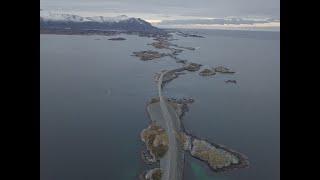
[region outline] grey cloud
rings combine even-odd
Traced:
[[[124,14],[129,13],[144,13],[146,18],[150,14],[168,15],[173,17],[178,16],[187,16],[208,17],[225,17],[229,16],[246,17],[251,15],[255,15],[265,17],[279,17],[279,4],[280,0],[40,0],[41,8],[48,10],[57,10],[90,11],[97,13],[111,13],[116,11]]]
[[[278,22],[274,19],[260,20],[250,20],[238,18],[224,19],[220,18],[222,19],[201,19],[183,20],[165,20],[157,24],[162,25],[172,25],[181,24],[179,25],[188,24],[196,24],[211,25],[215,25],[213,24],[220,25],[233,24],[237,25],[242,24],[249,24],[249,25],[257,23],[261,23]]]

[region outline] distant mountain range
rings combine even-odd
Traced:
[[[67,28],[82,30],[96,29],[107,30],[136,30],[136,31],[160,30],[142,19],[138,18],[129,17],[124,15],[113,17],[93,16],[95,17],[84,17],[76,15],[69,14],[57,13],[47,12],[40,9],[40,29],[52,29],[50,28],[59,29],[69,29]]]

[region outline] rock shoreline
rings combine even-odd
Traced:
[[[190,146],[186,149],[185,149],[192,157],[197,159],[201,161],[206,163],[209,167],[211,171],[216,172],[221,172],[230,170],[234,169],[247,168],[249,167],[249,162],[248,157],[236,151],[226,147],[220,144],[214,143],[204,138],[200,138],[196,136],[185,131],[183,127],[183,133],[188,137],[190,137],[190,141],[189,142]],[[227,166],[221,167],[217,167],[215,168],[211,166],[209,162],[191,153],[194,147],[193,143],[195,140],[202,141],[203,141],[215,148],[220,149],[236,157],[238,162],[234,164],[232,163],[228,164]]]

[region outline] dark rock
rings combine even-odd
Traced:
[[[235,83],[236,85],[237,81],[235,80],[226,80],[225,83]]]
[[[111,40],[118,41],[121,40],[127,40],[125,38],[119,37],[117,38],[111,38],[107,40]]]

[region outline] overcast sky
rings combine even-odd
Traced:
[[[244,24],[248,23],[247,19],[252,19],[257,20],[257,26],[261,26],[263,24],[267,24],[267,26],[280,26],[280,0],[40,0],[40,7],[45,10],[70,13],[85,16],[112,16],[124,14],[130,16],[142,18],[154,24],[158,24],[164,26],[173,26],[181,24],[184,25],[188,24],[187,20],[193,20],[191,24],[195,24],[195,20],[212,19],[238,18],[236,25],[241,24],[241,20],[245,19]],[[202,24],[204,21],[199,21],[200,26],[215,25],[217,21],[212,21]],[[248,26],[255,26],[255,23],[250,22]],[[270,19],[266,22],[261,22],[261,20],[265,21],[266,19]],[[221,21],[219,21],[218,26],[221,26]],[[181,22],[175,20],[186,20]],[[226,21],[230,23],[235,21]],[[167,22],[159,22],[165,20]],[[168,22],[173,19],[175,21]]]

